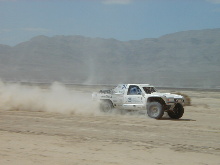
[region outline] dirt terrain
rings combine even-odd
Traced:
[[[212,91],[186,91],[181,92],[191,97],[192,101],[192,106],[186,106],[184,116],[179,120],[173,120],[166,117],[160,120],[155,120],[136,113],[122,113],[114,112],[111,114],[105,114],[99,113],[98,108],[86,102],[81,102],[81,106],[77,106],[78,111],[71,111],[69,109],[67,114],[57,110],[53,111],[56,107],[52,107],[49,111],[38,109],[30,110],[26,108],[19,108],[21,103],[12,103],[7,100],[0,107],[0,165],[36,165],[40,164],[47,165],[143,165],[147,164],[152,165],[168,164],[171,165],[220,165],[220,93]],[[91,96],[91,92],[95,89],[76,87],[72,90],[80,92],[89,100]],[[0,103],[6,95],[3,95],[3,90],[0,90]],[[6,107],[9,103],[14,105],[10,108]],[[58,100],[54,100],[54,104],[57,104]],[[23,100],[23,105],[28,101]],[[57,106],[60,110],[63,107]]]

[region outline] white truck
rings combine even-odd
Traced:
[[[100,109],[104,112],[109,112],[113,110],[111,109],[121,109],[134,111],[132,110],[138,110],[145,111],[148,116],[152,118],[159,119],[164,115],[164,112],[167,112],[170,117],[174,119],[178,119],[182,117],[184,113],[184,107],[183,109],[184,101],[184,97],[180,95],[173,94],[167,93],[161,93],[157,91],[155,87],[148,84],[119,84],[116,88],[109,90],[101,90],[98,92],[94,92],[92,95],[93,100],[99,100],[100,102]]]

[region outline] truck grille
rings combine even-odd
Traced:
[[[182,99],[174,99],[174,102],[184,102],[184,100]]]

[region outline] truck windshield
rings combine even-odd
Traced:
[[[157,91],[154,87],[143,87],[143,88],[146,93],[146,94],[150,94],[153,93]]]

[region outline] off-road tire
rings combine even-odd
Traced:
[[[102,100],[100,103],[100,111],[107,113],[112,112],[113,106],[112,102],[109,100]]]
[[[174,119],[178,119],[182,117],[184,113],[184,109],[182,105],[180,104],[176,104],[173,110],[171,111],[169,111],[167,112],[170,118]]]
[[[158,102],[151,102],[147,104],[147,113],[149,117],[157,119],[163,118],[162,117],[164,113],[164,111],[162,105]]]

